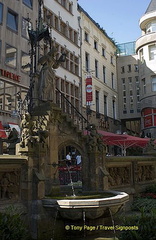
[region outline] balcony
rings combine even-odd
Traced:
[[[155,43],[156,41],[156,32],[153,32],[149,33],[140,37],[136,42],[136,52],[138,52],[138,50],[142,47],[151,43]]]

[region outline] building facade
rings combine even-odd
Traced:
[[[136,41],[136,52],[138,56],[139,66],[140,91],[141,116],[141,128],[143,136],[145,136],[155,138],[156,136],[156,108],[155,104],[156,100],[156,1],[152,0],[149,5],[144,15],[141,17],[140,22],[140,27],[142,32],[142,36]]]
[[[80,60],[80,33],[79,18],[79,14],[77,10],[77,0],[72,1],[66,0],[63,1],[59,0],[44,0],[44,9],[43,14],[44,22],[50,27],[53,44],[56,48],[59,54],[66,53],[66,60],[56,71],[56,87],[59,91],[58,93],[56,90],[56,101],[62,109],[64,103],[61,99],[61,94],[63,94],[70,103],[80,111],[81,101],[81,86],[80,67],[81,69]],[[66,112],[68,110],[68,106],[65,106]]]
[[[13,1],[5,0],[1,0],[0,3],[0,120],[3,125],[8,124],[9,122],[18,124],[20,120],[19,115],[18,96],[24,99],[28,89],[29,85],[30,63],[30,58],[29,54],[30,48],[28,40],[29,39],[28,32],[28,27],[35,28],[37,16],[38,16],[38,4],[35,4],[35,1],[25,0],[17,0]]]
[[[87,109],[87,117],[89,121],[95,124],[98,128],[109,131],[115,131],[119,129],[118,100],[117,80],[116,57],[116,47],[113,41],[108,36],[102,28],[79,6],[79,10],[81,19],[81,44],[82,78],[82,98],[83,114],[86,114],[86,107]],[[88,100],[88,92],[91,98]],[[89,88],[88,85],[88,81],[90,81]]]
[[[141,119],[140,113],[141,115],[140,106],[140,92],[139,79],[138,62],[138,58],[136,54],[135,53],[135,42],[128,42],[130,43],[126,43],[120,44],[118,46],[117,69],[118,82],[119,102],[119,114],[121,121],[121,133],[125,132],[125,131],[129,133],[130,134],[135,134],[139,135],[140,133],[140,117]]]

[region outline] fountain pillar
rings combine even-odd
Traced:
[[[87,127],[88,131],[89,129],[89,133],[87,136],[86,146],[88,154],[87,158],[88,158],[83,164],[83,182],[84,190],[97,191],[109,190],[108,189],[108,173],[105,166],[105,147],[102,140],[101,135],[98,134],[94,124],[92,124]]]

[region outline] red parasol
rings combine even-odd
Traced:
[[[0,138],[7,138],[7,136],[2,124],[0,120]]]

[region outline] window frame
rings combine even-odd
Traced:
[[[99,60],[95,59],[95,77],[98,78],[98,61]]]
[[[3,22],[3,3],[0,3],[1,8],[0,9],[0,14],[1,12],[0,19],[0,24],[4,23]]]
[[[17,48],[16,48],[13,46],[11,46],[11,45],[6,43],[5,48],[5,64],[13,68],[16,68],[17,66]],[[9,63],[9,61],[7,61],[7,46],[10,46],[12,48],[16,49],[16,54],[15,53],[16,56],[15,61],[15,65]]]
[[[152,92],[155,92],[156,91],[156,76],[153,75],[153,76],[151,76],[151,87],[152,87]],[[153,81],[153,80],[155,80]],[[155,81],[155,82],[154,81]]]
[[[31,2],[30,6],[29,3],[25,2],[28,0],[24,0],[22,1],[24,5],[32,9],[33,7],[33,0],[29,0],[29,2]]]
[[[85,31],[84,34],[84,39],[88,44],[89,42],[89,36],[88,32]]]
[[[99,113],[100,109],[99,102],[100,104],[99,97],[99,91],[97,90],[95,90],[95,94],[96,106],[96,113]]]
[[[153,44],[148,46],[149,57],[149,61],[151,61],[156,60],[156,44]],[[152,48],[153,48],[153,49],[152,50]]]
[[[98,50],[98,43],[94,38],[94,48],[97,52]]]
[[[7,20],[6,24],[8,28],[15,32],[19,31],[18,30],[18,14],[14,11],[12,9],[8,8],[7,11]],[[9,14],[13,16],[14,18],[14,20],[15,28],[10,25],[9,20]]]
[[[89,59],[90,61],[89,57],[90,57],[89,53],[85,52],[85,68],[87,72],[89,72],[90,66],[90,62]]]

